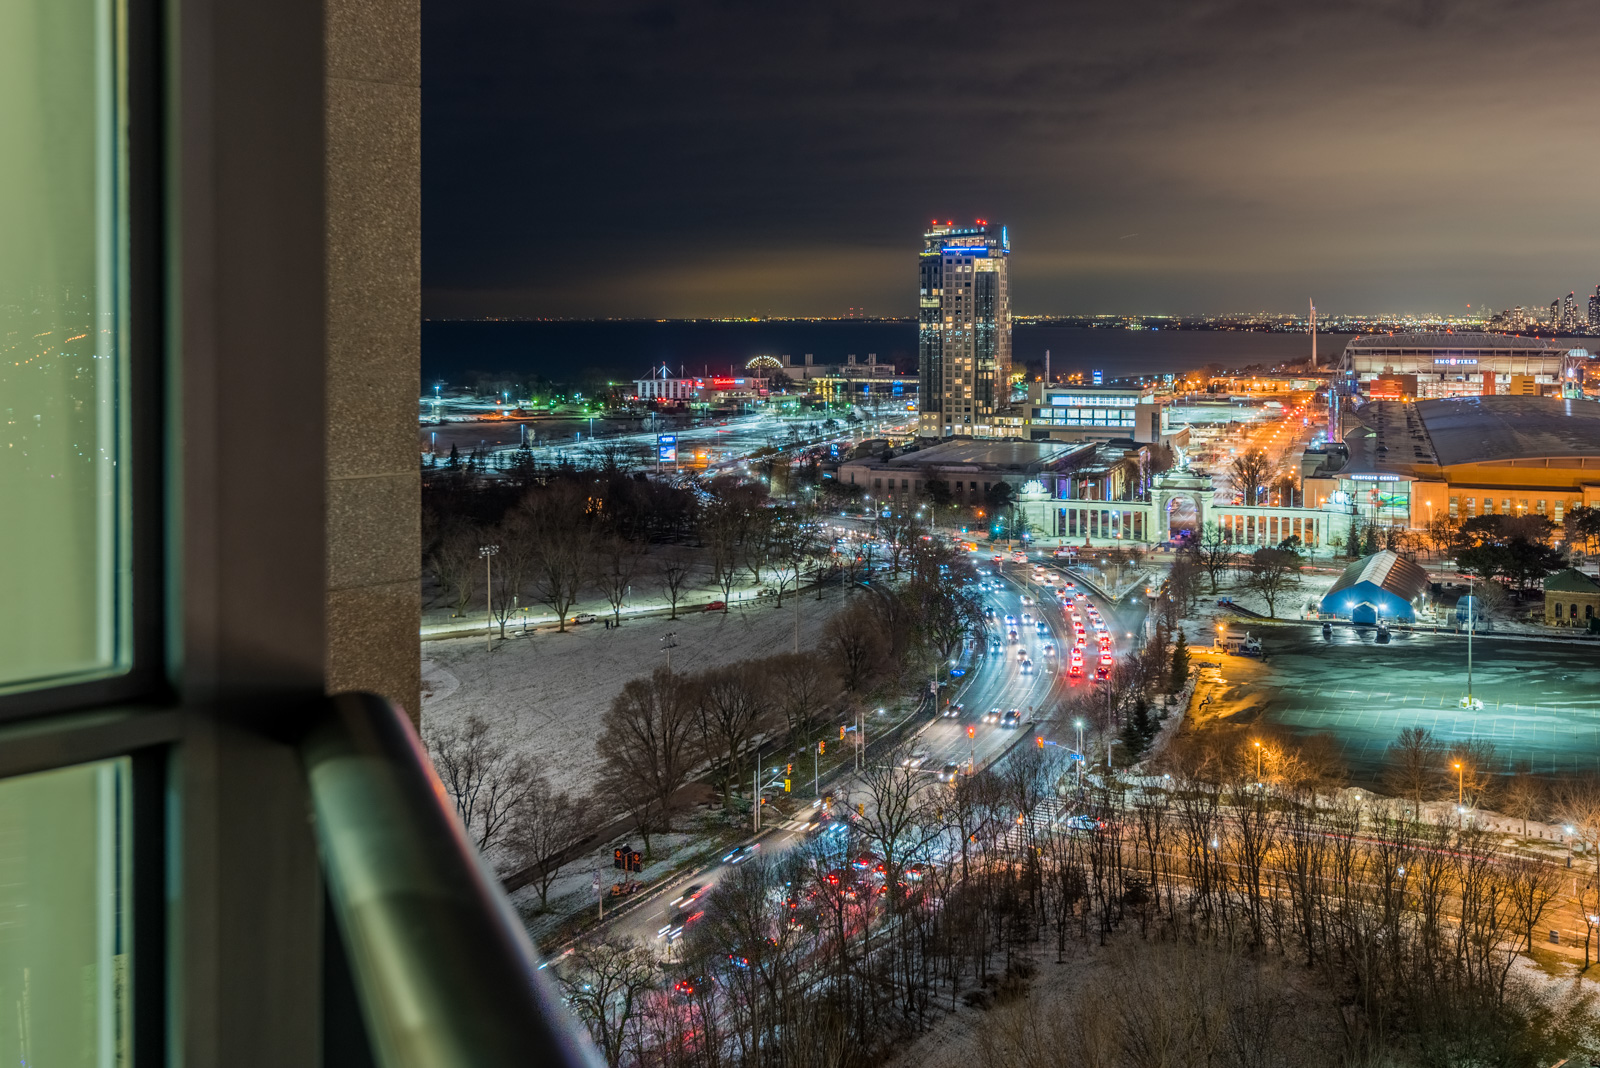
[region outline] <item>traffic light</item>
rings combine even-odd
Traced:
[[[818,755],[825,755],[825,740],[819,740],[818,747]]]
[[[967,732],[969,739],[974,737],[975,733],[975,727],[969,725]]]
[[[792,775],[793,769],[793,762],[786,763],[786,775]]]
[[[623,849],[619,848],[614,851],[614,861],[613,866],[617,869],[625,869],[624,854]]]
[[[838,739],[842,742],[845,737],[846,729],[842,724],[839,729],[840,738]]]
[[[857,810],[858,808],[858,816],[864,816],[864,803],[858,803]]]
[[[1036,736],[1036,741],[1037,747],[1041,749],[1044,748],[1044,739],[1040,736]]]

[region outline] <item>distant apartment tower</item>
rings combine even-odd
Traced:
[[[1600,285],[1596,285],[1596,292],[1588,297],[1587,308],[1587,326],[1600,328]]]
[[[919,356],[919,437],[1000,436],[994,415],[1009,402],[1011,359],[1011,320],[1007,266],[1009,246],[1006,228],[980,220],[970,226],[934,223],[925,231],[920,263]]]

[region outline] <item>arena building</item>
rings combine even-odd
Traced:
[[[1390,399],[1412,398],[1419,399],[1467,395],[1526,394],[1547,395],[1576,390],[1590,361],[1589,353],[1549,339],[1485,333],[1408,333],[1355,337],[1344,347],[1338,379],[1343,393]]]
[[[1344,443],[1328,445],[1321,463],[1303,479],[1306,505],[1354,513],[1363,522],[1386,527],[1426,528],[1434,517],[1460,519],[1489,514],[1541,514],[1558,524],[1573,506],[1600,507],[1600,404],[1587,399],[1498,395],[1453,397],[1415,402],[1370,401],[1346,413]]]

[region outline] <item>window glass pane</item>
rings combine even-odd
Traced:
[[[0,453],[0,689],[117,671],[124,659],[126,547],[119,535],[125,498],[122,442],[124,331],[120,190],[123,153],[116,54],[117,8],[112,0],[7,0],[0,8]]]
[[[109,1068],[126,1063],[128,990],[127,865],[128,762],[123,758],[0,781],[0,1059],[11,1065],[57,1065],[75,1068]]]

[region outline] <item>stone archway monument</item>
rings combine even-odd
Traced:
[[[1166,534],[1160,540],[1165,540],[1186,529],[1191,529],[1196,536],[1200,535],[1206,522],[1214,490],[1211,479],[1184,468],[1165,472],[1157,476],[1153,489],[1153,496],[1163,522],[1167,525]],[[1175,531],[1173,516],[1175,508],[1184,521],[1184,525]]]

